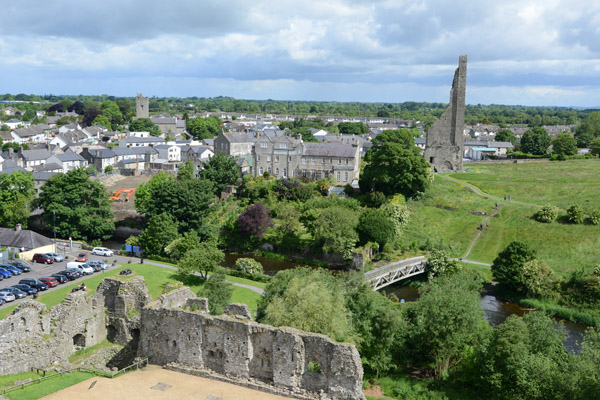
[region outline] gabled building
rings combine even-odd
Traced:
[[[80,155],[90,164],[95,166],[96,170],[99,172],[104,172],[105,168],[109,166],[115,166],[117,162],[117,158],[116,154],[113,150],[104,148],[99,148],[91,149],[93,148],[84,147]]]
[[[256,141],[256,136],[246,133],[235,133],[231,132],[225,133],[223,132],[214,139],[214,153],[222,153],[233,156],[246,156],[251,155],[254,144]]]
[[[88,163],[81,155],[71,152],[67,152],[69,153],[55,154],[48,158],[47,162],[59,165],[61,169],[60,173],[61,172],[66,173],[76,168],[83,167],[87,167]]]
[[[20,147],[17,156],[17,162],[24,168],[29,171],[33,171],[36,167],[43,166],[52,155],[52,153],[46,149],[34,150],[23,150]]]
[[[128,137],[119,141],[119,147],[137,147],[154,146],[161,145],[166,143],[164,138],[152,136],[147,137]]]

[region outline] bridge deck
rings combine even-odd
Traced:
[[[395,262],[365,273],[365,279],[375,291],[391,284],[415,275],[420,274],[425,272],[426,258],[422,256],[412,258]]]

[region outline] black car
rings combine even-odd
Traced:
[[[51,277],[55,278],[58,280],[59,284],[62,284],[68,282],[69,280],[66,276],[56,273],[58,274],[52,274]]]
[[[18,299],[25,298],[27,295],[27,293],[17,288],[11,287],[6,288],[0,289],[0,292],[7,292],[13,294],[17,300]]]
[[[48,289],[48,286],[43,283],[40,280],[36,279],[23,279],[19,281],[19,284],[25,284],[30,286],[36,289],[38,289],[38,291],[43,291]]]
[[[30,295],[36,294],[38,291],[38,290],[28,285],[24,284],[17,284],[12,286]]]
[[[11,261],[13,262],[9,263],[18,268],[23,272],[30,272],[31,270],[30,266],[27,265],[19,261]]]
[[[71,281],[76,279],[80,276],[78,271],[74,270],[75,269],[72,269],[68,270],[60,271],[54,275],[62,275],[66,277],[67,279]]]

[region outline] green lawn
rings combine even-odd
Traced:
[[[521,240],[527,243],[538,252],[538,257],[547,263],[559,274],[563,276],[580,267],[591,268],[600,262],[600,226],[586,224],[576,225],[560,222],[549,224],[539,223],[531,218],[536,209],[507,202],[501,202],[500,211],[498,215],[488,220],[488,227],[483,233],[467,259],[491,264],[499,252],[513,240]],[[495,205],[495,201],[479,196],[464,186],[437,177],[423,200],[408,202],[411,212],[411,218],[403,238],[406,245],[415,242],[420,248],[428,243],[443,248],[452,257],[463,257],[471,240],[476,236],[478,225],[484,221],[485,217],[468,213],[468,211],[485,211],[489,214]],[[504,177],[509,180],[509,172],[520,166],[534,166],[528,173],[533,174],[539,171],[544,171],[544,165],[551,169],[564,164],[568,170],[578,164],[583,171],[583,175],[592,182],[581,197],[571,193],[572,201],[560,200],[562,177],[541,187],[536,186],[539,199],[549,199],[539,202],[543,204],[554,198],[558,206],[579,201],[583,204],[590,204],[594,195],[595,207],[600,209],[600,173],[593,179],[590,174],[591,168],[600,168],[600,162],[592,160],[565,163],[553,162],[517,165],[507,164],[477,166],[480,170],[479,174],[484,175],[484,171],[494,170],[485,174]],[[478,174],[472,166],[472,173],[452,175],[481,187],[469,177]],[[488,267],[468,265],[471,269],[476,269],[487,275]],[[512,191],[513,200],[527,191],[524,188],[522,192]],[[492,194],[497,194],[491,186],[481,188]],[[583,187],[585,182],[573,182]],[[506,168],[508,172],[502,175],[502,168]],[[493,182],[482,178],[479,182]],[[520,198],[521,202],[531,200]],[[536,177],[532,175],[531,180],[535,181]],[[499,193],[509,190],[503,188]],[[550,179],[544,172],[543,176]]]
[[[465,164],[465,169],[470,167],[470,172],[449,174],[449,176],[459,179],[474,185],[486,193],[503,198],[504,195],[511,194],[511,199],[539,205],[551,204],[564,209],[575,203],[587,210],[600,209],[600,160],[592,159],[590,160],[575,160],[559,162],[539,162],[508,164]]]
[[[121,279],[129,279],[134,276],[143,276],[149,291],[152,298],[157,298],[162,292],[166,285],[171,284],[180,284],[183,277],[176,271],[148,264],[123,264],[125,265],[107,271],[103,273],[99,273],[87,279],[74,281],[64,285],[60,288],[51,292],[39,296],[38,300],[44,304],[49,308],[61,302],[70,292],[74,286],[85,282],[90,294],[94,292],[102,280],[106,277],[113,276],[117,276],[120,271],[128,267],[135,273],[127,276],[120,276]],[[260,295],[249,289],[238,287],[234,287],[231,302],[242,303],[247,304],[252,312],[256,311],[257,303]],[[195,277],[185,284],[196,294],[203,285],[202,279]],[[264,284],[240,278],[232,277],[227,277],[228,280],[264,288]],[[14,305],[0,310],[0,320],[13,311],[16,305]]]
[[[95,374],[84,372],[74,372],[65,374],[47,379],[40,383],[36,383],[28,386],[23,389],[19,389],[6,393],[4,396],[11,400],[35,400],[83,381],[95,377]],[[31,378],[37,379],[40,376],[36,374],[36,376]],[[14,375],[2,378],[10,378],[16,376]]]

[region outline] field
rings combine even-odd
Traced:
[[[48,293],[39,296],[38,300],[49,308],[61,302],[70,292],[75,285],[85,282],[89,294],[94,293],[100,283],[105,277],[114,276],[118,276],[119,272],[127,267],[135,273],[124,277],[121,279],[129,279],[134,276],[143,276],[152,298],[158,297],[162,292],[165,286],[169,284],[181,284],[181,277],[176,271],[148,264],[126,264],[126,266],[119,267],[93,276],[84,280],[80,279]],[[253,314],[257,308],[257,302],[260,297],[258,293],[248,289],[234,286],[231,302],[247,304]],[[194,279],[190,282],[185,282],[195,294],[203,285],[201,279]],[[226,278],[239,283],[243,283],[258,287],[264,287],[264,284],[240,278],[231,277]],[[17,305],[0,309],[0,319],[11,313]]]
[[[471,211],[484,211],[489,214],[498,202],[500,207],[498,215],[490,219],[481,236],[474,246],[469,256],[469,260],[491,263],[500,251],[512,240],[522,240],[538,251],[538,257],[546,262],[560,275],[565,276],[579,267],[591,268],[600,262],[600,227],[588,224],[577,225],[565,223],[563,218],[552,224],[539,223],[531,218],[537,207],[514,202],[521,202],[535,205],[552,204],[564,209],[576,202],[587,211],[600,210],[600,160],[579,160],[563,162],[548,162],[513,164],[489,164],[467,165],[471,172],[449,175],[455,178],[478,187],[483,192],[503,199],[504,194],[511,194],[511,202],[482,197],[463,185],[438,177],[423,200],[408,202],[411,212],[411,218],[404,237],[405,246],[414,242],[419,247],[434,246],[444,248],[450,256],[459,258],[464,256],[479,227],[485,220],[485,216],[468,213]]]

